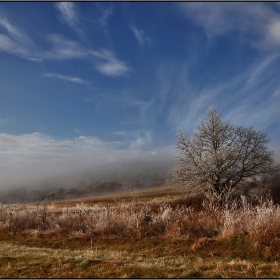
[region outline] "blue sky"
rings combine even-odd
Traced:
[[[141,159],[162,161],[175,155],[174,138],[180,128],[192,133],[198,120],[203,117],[208,107],[216,105],[225,118],[236,124],[251,126],[267,133],[271,139],[270,146],[280,163],[280,4],[275,2],[236,3],[168,2],[7,2],[0,2],[0,165],[1,185],[18,182],[32,177],[40,178],[119,162]]]

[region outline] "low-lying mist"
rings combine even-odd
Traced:
[[[93,196],[107,192],[126,191],[129,185],[139,188],[149,188],[163,183],[170,169],[174,166],[173,147],[165,147],[154,149],[118,149],[111,143],[103,142],[96,138],[91,137],[80,137],[76,139],[59,141],[47,136],[37,133],[27,135],[15,136],[0,134],[1,147],[0,154],[0,202],[9,203],[21,203],[36,201],[41,201],[47,198],[62,199],[89,195]]]
[[[31,180],[24,180],[20,183],[5,187],[0,190],[0,203],[23,203],[49,201],[71,199],[90,196],[95,197],[107,194],[112,194],[125,192],[129,192],[132,187],[141,190],[148,189],[164,185],[170,169],[173,167],[174,161],[172,158],[162,160],[156,159],[127,160],[113,163],[102,164],[96,167],[55,175],[50,177],[38,178]]]
[[[88,137],[82,136],[68,140],[58,140],[46,135],[39,133],[33,133],[16,136],[8,134],[0,134],[0,190],[15,186],[32,185],[36,184],[40,181],[52,178],[57,178],[62,176],[64,181],[68,183],[74,179],[72,174],[81,174],[84,172],[88,172],[96,174],[95,176],[107,176],[113,172],[120,172],[127,173],[127,170],[131,173],[134,169],[138,171],[145,167],[149,161],[154,165],[165,162],[169,162],[174,154],[174,147],[169,147],[153,148],[145,146],[145,142],[142,138],[139,144],[132,147],[121,142],[106,142],[94,137]],[[136,165],[143,163],[140,169]]]

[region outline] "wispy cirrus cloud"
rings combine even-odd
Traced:
[[[100,50],[102,51],[97,51],[84,47],[80,44],[76,42],[65,38],[57,34],[53,34],[47,37],[53,45],[52,49],[42,54],[42,57],[46,59],[72,59],[76,58],[83,59],[88,59],[93,58],[93,62],[97,70],[103,74],[107,75],[112,77],[123,76],[130,72],[131,68],[124,62],[118,59],[112,51],[105,49]]]
[[[109,7],[109,8],[104,10],[100,19],[100,22],[102,26],[108,25],[107,24],[109,18],[111,18],[109,17],[113,15],[113,6]]]
[[[186,130],[190,133],[194,131],[195,125],[201,117],[202,119],[206,111],[211,105],[217,106],[225,118],[236,124],[243,125],[266,131],[271,131],[271,138],[277,139],[280,137],[276,135],[279,129],[280,110],[280,96],[279,92],[280,84],[279,78],[274,74],[278,71],[280,63],[280,56],[274,53],[260,57],[256,57],[250,66],[242,67],[236,75],[223,77],[216,82],[205,84],[201,86],[192,77],[192,62],[176,61],[169,60],[159,64],[155,73],[157,73],[154,79],[153,98],[152,102],[146,104],[141,107],[140,114],[146,123],[160,124],[164,120],[168,126],[168,131],[174,135],[178,132],[179,128]],[[272,127],[275,128],[273,133]]]
[[[47,36],[47,40],[52,44],[51,50],[43,52],[40,54],[43,60],[44,59],[56,59],[60,60],[65,59],[77,59],[75,58],[82,59],[87,58],[89,54],[89,50],[81,45],[81,44],[75,41],[71,40],[68,39],[63,36],[56,34],[52,34]]]
[[[38,57],[36,57],[35,52],[36,52],[35,47],[32,41],[28,36],[24,30],[20,29],[13,24],[8,20],[5,18],[0,18],[0,32],[3,34],[0,34],[0,51],[6,52],[10,54],[19,56],[32,60],[38,60]],[[2,28],[2,33],[1,31]]]
[[[219,110],[223,113],[224,117],[232,122],[240,125],[251,126],[257,129],[264,130],[274,125],[279,127],[278,122],[280,118],[280,99],[277,93],[280,86],[279,79],[274,75],[279,67],[280,59],[279,55],[273,55],[257,60],[253,64],[238,75],[231,79],[221,81],[220,83],[199,88],[192,87],[192,82],[187,73],[183,78],[178,75],[174,82],[178,86],[173,89],[178,93],[167,111],[168,122],[177,129],[181,128],[192,132],[198,120],[203,117],[208,107],[212,105],[218,106]],[[166,80],[170,79],[167,71],[164,76]],[[170,97],[172,91],[167,93]]]
[[[19,42],[30,44],[31,42],[29,38],[27,36],[22,30],[20,30],[12,24],[5,18],[1,18],[3,19],[0,19],[0,26],[1,26],[6,29],[6,30],[10,36],[10,37]]]
[[[238,32],[242,35],[237,38],[242,42],[250,45],[255,48],[264,49],[269,49],[274,48],[280,45],[280,33],[279,29],[280,25],[280,14],[274,9],[272,5],[268,5],[260,2],[256,3],[249,3],[219,2],[215,3],[199,2],[187,2],[185,3],[179,3],[180,10],[197,25],[201,26],[204,30],[209,38],[216,36],[220,36],[231,35],[231,32]]]
[[[62,20],[66,22],[70,27],[76,31],[78,31],[79,30],[77,26],[77,25],[79,22],[75,7],[75,3],[73,2],[60,2],[55,4],[56,7],[60,12]]]
[[[255,128],[263,130],[272,125],[277,125],[278,121],[280,118],[280,110],[279,112],[280,100],[279,95],[277,95],[277,91],[279,90],[280,84],[279,80],[275,73],[279,67],[280,59],[280,55],[273,55],[261,60],[254,64],[246,71],[242,75],[244,79],[240,80],[238,85],[239,89],[236,94],[232,95],[232,99],[228,100],[236,106],[231,106],[231,110],[226,114],[240,124],[244,123],[247,125],[257,127]]]
[[[0,28],[2,27],[6,32],[6,34],[0,34],[0,50],[15,55],[22,57],[26,59],[38,61],[49,59],[65,59],[82,58],[86,56],[85,49],[81,45],[74,41],[68,40],[62,36],[55,34],[47,35],[46,38],[52,45],[51,49],[46,51],[40,48],[35,46],[31,39],[21,30],[4,18],[0,20]]]
[[[145,37],[145,33],[144,30],[137,28],[134,26],[133,26],[130,28],[134,35],[137,41],[140,46],[149,45],[151,44],[151,39],[146,36]]]
[[[7,36],[2,34],[0,34],[0,50],[11,54],[23,56],[27,56],[29,53],[29,52],[24,46],[20,45],[16,42]]]
[[[106,75],[114,77],[127,75],[130,72],[131,68],[127,66],[128,65],[124,62],[116,58],[113,52],[105,49],[104,49],[100,51],[91,51],[89,52],[96,60],[95,64],[97,69],[102,73]]]
[[[14,25],[4,18],[5,19],[0,19],[0,28],[4,29],[7,34],[0,34],[0,51],[1,51],[27,59],[35,61],[50,60],[79,59],[86,59],[89,61],[93,62],[98,72],[111,77],[115,77],[127,75],[131,69],[126,63],[117,58],[115,54],[112,51],[104,49],[100,51],[96,51],[86,47],[76,41],[70,40],[61,35],[55,34],[47,35],[46,39],[51,43],[51,48],[48,50],[44,50],[34,45],[31,39],[22,32]]]
[[[40,76],[43,76],[41,77],[54,78],[59,79],[72,82],[81,84],[90,85],[90,81],[87,81],[81,78],[77,77],[71,77],[59,74],[53,73],[47,73]]]

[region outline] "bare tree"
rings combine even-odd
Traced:
[[[177,159],[178,164],[176,168],[172,170],[172,181],[184,187],[199,187],[211,184],[219,195],[226,189],[233,189],[238,183],[247,178],[253,178],[259,175],[266,174],[271,174],[279,170],[279,166],[274,165],[273,154],[266,145],[269,141],[268,136],[263,132],[241,126],[235,126],[223,120],[216,107],[210,107],[206,114],[206,118],[199,123],[193,137],[184,134],[182,130],[176,137],[176,148],[180,153]]]

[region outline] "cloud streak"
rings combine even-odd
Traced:
[[[13,25],[5,18],[1,18],[3,19],[0,19],[0,26],[4,27],[10,36],[15,40],[19,42],[26,43],[30,43],[30,41],[25,34],[24,36],[23,33],[23,32],[19,30]]]
[[[77,77],[71,77],[67,76],[54,73],[45,73],[47,74],[43,74],[42,77],[53,78],[59,79],[72,82],[82,84],[89,85],[90,83],[90,81],[85,81],[84,79]]]
[[[97,70],[103,74],[108,76],[115,77],[127,75],[132,69],[126,65],[126,63],[118,59],[112,51],[105,49],[100,50],[102,51],[97,51],[86,48],[76,42],[65,38],[56,34],[52,34],[54,35],[49,36],[49,40],[53,45],[52,50],[42,54],[42,58],[49,59],[92,59],[94,63]]]
[[[100,22],[102,26],[106,26],[109,18],[113,15],[113,8],[112,6],[110,7],[109,8],[104,10],[101,17]]]
[[[114,53],[108,50],[104,49],[100,51],[90,51],[91,56],[92,54],[96,59],[96,68],[102,73],[106,75],[114,77],[127,75],[130,71],[131,69],[126,64],[115,57]]]
[[[34,60],[38,60],[38,58],[34,56],[34,45],[33,43],[23,30],[21,30],[11,23],[5,18],[0,18],[0,31],[3,30],[2,34],[0,34],[0,51],[6,52],[11,54],[14,55],[20,56],[27,59]]]
[[[194,3],[189,2],[187,3],[178,3],[179,7],[182,12],[197,25],[202,27],[209,38],[216,36],[231,36],[231,33],[236,31],[243,35],[238,37],[244,43],[249,43],[252,47],[260,49],[269,49],[277,47],[280,45],[280,34],[279,30],[280,22],[280,15],[273,9],[271,5],[267,5],[263,3],[238,3],[230,2],[226,3],[220,2],[214,3],[200,2]]]
[[[52,34],[47,36],[48,41],[52,44],[52,47],[50,51],[42,52],[38,55],[40,55],[42,59],[53,59],[57,60],[70,59],[83,59],[87,58],[89,51],[89,50],[85,48],[80,44],[72,40],[69,40],[62,36],[57,34]]]
[[[17,27],[11,24],[5,17],[0,20],[0,27],[4,28],[7,34],[0,34],[0,51],[1,51],[27,59],[35,61],[50,60],[82,59],[94,63],[96,70],[104,75],[112,77],[118,77],[127,75],[132,69],[124,62],[117,58],[114,52],[107,49],[103,49],[100,51],[93,50],[82,45],[72,40],[70,40],[58,34],[47,35],[46,38],[51,44],[50,50],[43,50],[35,46],[31,39],[26,36],[23,31],[19,31]],[[64,12],[67,16],[69,22],[73,22],[75,17],[72,13],[68,5],[73,3],[67,2],[66,7],[64,7],[65,3],[60,3],[58,4],[65,8]]]
[[[180,89],[186,88],[186,91],[182,90],[181,91],[170,107],[168,117],[170,124],[178,128],[187,129],[191,132],[198,119],[203,117],[204,113],[210,105],[217,105],[221,111],[226,112],[225,117],[236,123],[254,127],[263,130],[272,125],[277,123],[280,118],[279,108],[280,104],[280,100],[277,91],[280,85],[279,81],[275,76],[275,71],[277,71],[279,63],[279,56],[272,55],[271,57],[259,60],[250,67],[232,79],[226,80],[217,85],[211,86],[206,86],[201,89],[192,88],[192,82],[189,78],[182,80],[177,80]]]
[[[132,25],[131,30],[133,33],[137,41],[140,46],[149,45],[150,45],[151,41],[148,37],[145,36],[145,34],[144,30],[137,28],[133,26]]]
[[[280,114],[280,96],[279,92],[280,82],[276,74],[279,68],[280,56],[274,53],[268,54],[256,57],[252,63],[248,66],[240,68],[236,75],[230,75],[223,77],[218,76],[218,82],[214,82],[201,84],[192,78],[192,72],[193,62],[165,60],[158,64],[154,81],[154,87],[151,91],[154,93],[152,101],[148,104],[141,107],[140,114],[144,120],[143,123],[153,123],[153,127],[158,130],[158,135],[164,128],[171,136],[176,134],[180,128],[191,134],[195,130],[195,125],[204,115],[208,107],[212,105],[217,106],[225,118],[236,124],[241,125],[250,126],[268,133],[272,140],[278,141],[279,124]],[[161,126],[163,122],[166,126]]]
[[[280,105],[280,100],[276,93],[280,85],[279,80],[275,75],[275,73],[279,67],[280,59],[280,55],[272,55],[258,60],[231,82],[233,83],[224,83],[225,90],[231,93],[227,100],[227,104],[221,104],[221,106],[225,107],[227,112],[226,117],[236,122],[236,123],[254,127],[261,130],[266,130],[269,126],[276,125],[280,117],[280,113],[278,109]],[[222,96],[222,91],[218,96]]]
[[[78,17],[75,8],[75,3],[71,2],[58,2],[60,3],[56,3],[56,8],[60,11],[62,19],[73,29],[77,31],[78,31],[78,29],[77,25],[79,21],[78,22]]]

